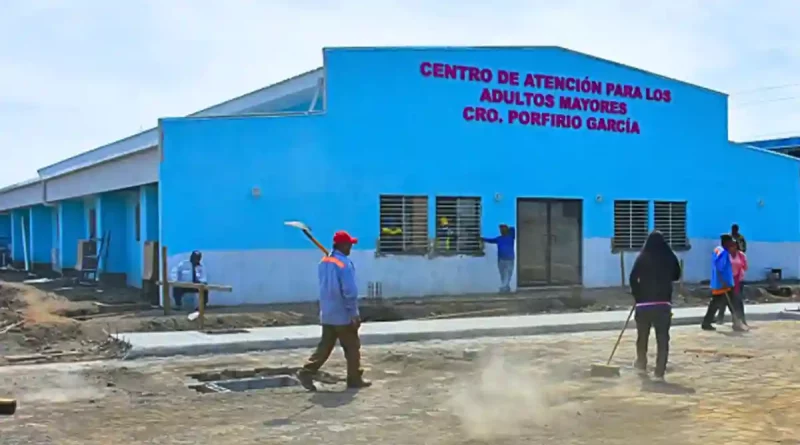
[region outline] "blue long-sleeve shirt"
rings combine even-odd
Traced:
[[[497,244],[498,258],[500,260],[513,260],[515,257],[515,229],[510,226],[507,234],[492,238],[481,238],[485,243]]]
[[[714,295],[725,293],[731,289],[734,283],[733,271],[729,252],[723,246],[719,246],[714,249],[712,257],[712,271],[710,281],[710,287]]]
[[[320,304],[320,324],[327,325],[344,326],[350,324],[353,318],[359,316],[358,301],[358,291],[355,279],[355,269],[351,260],[339,251],[334,250],[331,255],[323,258],[318,267],[319,286],[320,292],[319,300]]]

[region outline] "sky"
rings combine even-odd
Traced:
[[[41,167],[156,126],[158,117],[185,115],[322,65],[321,49],[326,46],[443,45],[558,45],[726,92],[730,94],[730,139],[738,141],[800,135],[800,27],[796,24],[800,11],[798,0],[646,0],[403,0],[125,0],[1,0],[0,5],[0,186],[32,178]]]

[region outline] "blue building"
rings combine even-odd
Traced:
[[[169,247],[170,265],[201,249],[211,282],[233,285],[234,293],[212,295],[212,305],[311,300],[316,299],[316,266],[321,254],[296,230],[282,223],[302,219],[327,244],[335,230],[345,229],[361,239],[352,255],[363,292],[369,283],[380,284],[383,297],[492,292],[499,286],[495,246],[481,243],[480,236],[495,236],[500,223],[517,227],[517,258],[512,287],[579,285],[589,287],[618,286],[650,230],[661,229],[684,262],[686,281],[707,280],[710,250],[735,221],[748,239],[749,279],[763,279],[768,268],[781,268],[785,277],[800,277],[800,166],[794,157],[728,140],[727,95],[560,47],[522,48],[333,48],[324,50],[324,67],[187,117],[161,119],[158,128],[41,170],[38,180],[0,191],[0,211],[10,211],[14,260],[18,260],[21,226],[27,227],[35,263],[46,259],[46,247],[55,247],[61,262],[73,258],[76,239],[111,229],[112,237],[108,270],[126,274],[128,283],[135,286],[141,274],[141,241],[153,239]],[[740,175],[740,165],[769,175]]]

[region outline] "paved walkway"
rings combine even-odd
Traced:
[[[594,331],[619,329],[628,315],[627,311],[573,313],[471,318],[439,320],[408,320],[393,322],[364,323],[361,329],[362,344],[384,344],[411,341],[460,339],[483,337],[516,336]],[[254,328],[245,333],[209,334],[197,331],[184,331],[116,334],[118,338],[132,345],[127,357],[190,355],[225,353],[239,353],[262,350],[305,348],[315,346],[319,340],[320,328],[316,325]],[[749,320],[776,320],[780,318],[800,318],[800,312],[789,312],[798,308],[798,303],[749,305],[746,310]],[[702,307],[674,309],[673,325],[700,324],[706,309]]]

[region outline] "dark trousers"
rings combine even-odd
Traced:
[[[709,303],[707,311],[703,321],[703,326],[710,326],[715,320],[715,316],[721,308],[728,307],[731,311],[734,317],[739,316],[740,312],[735,307],[730,305],[734,302],[733,301],[729,301],[730,294],[713,295]]]
[[[182,300],[184,295],[189,294],[198,294],[199,292],[193,289],[189,289],[175,288],[173,291],[173,298],[175,303],[175,307],[179,309],[182,305]],[[208,308],[208,294],[207,291],[204,295],[204,306]]]
[[[657,347],[657,355],[655,373],[656,377],[663,377],[665,372],[668,359],[671,321],[671,306],[653,306],[641,308],[637,308],[635,316],[637,331],[637,351],[636,368],[646,371],[648,346],[651,327],[654,328],[655,332]]]
[[[343,349],[347,364],[347,382],[360,381],[362,371],[360,365],[360,349],[361,345],[358,330],[358,326],[354,325],[339,326],[329,325],[322,325],[322,333],[321,338],[315,351],[310,357],[300,372],[302,373],[315,374],[323,365],[327,361],[335,346],[338,340]]]

